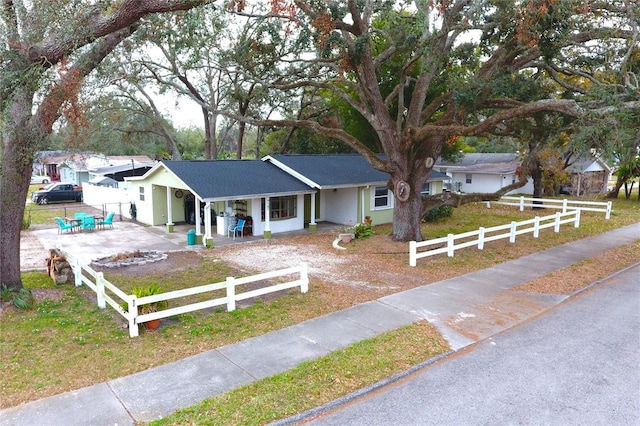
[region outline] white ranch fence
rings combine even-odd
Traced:
[[[479,250],[483,250],[485,242],[508,238],[511,243],[515,243],[516,236],[532,232],[534,238],[538,238],[540,229],[554,227],[555,233],[560,232],[560,224],[573,223],[575,228],[579,228],[580,218],[580,208],[563,213],[558,212],[553,215],[541,217],[537,216],[533,219],[492,227],[487,228],[481,227],[477,230],[458,234],[448,234],[448,236],[421,242],[410,241],[409,254],[409,265],[415,267],[417,263],[417,259],[432,256],[446,252],[449,257],[453,257],[455,250],[473,246],[477,246]],[[420,248],[438,246],[426,251],[418,251]]]
[[[167,292],[151,296],[139,297],[127,294],[104,278],[103,273],[96,271],[62,248],[58,247],[67,259],[74,273],[76,287],[85,284],[97,294],[97,305],[101,308],[106,308],[106,303],[112,307],[128,321],[130,337],[135,337],[139,335],[138,325],[151,320],[165,318],[189,312],[218,306],[227,305],[227,311],[233,311],[237,308],[235,302],[291,288],[300,287],[302,293],[308,292],[309,279],[307,263],[303,262],[298,266],[240,278],[227,277],[225,281],[191,288]],[[139,306],[161,301],[175,300],[179,298],[226,289],[226,296],[141,315],[137,313]],[[240,293],[236,293],[236,288],[242,285],[280,277],[292,276],[299,275],[298,279]],[[120,305],[124,302],[128,307],[126,312]]]
[[[610,219],[612,208],[612,201],[600,202],[559,199],[518,197],[505,196],[496,201],[487,201],[486,204],[489,209],[491,207],[491,203],[504,205],[519,206],[521,212],[527,207],[562,209],[562,213],[572,210],[579,209],[584,211],[605,212],[605,219]]]

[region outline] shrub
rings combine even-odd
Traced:
[[[423,215],[423,222],[434,222],[440,219],[452,216],[454,208],[450,206],[441,206],[436,208],[429,211]]]
[[[356,239],[369,237],[373,235],[373,230],[372,225],[367,225],[360,223],[359,223],[355,225],[354,230],[355,237]]]
[[[24,310],[28,310],[32,309],[35,305],[35,300],[32,293],[29,289],[23,288],[17,291],[13,288],[8,287],[3,284],[0,287],[0,299],[4,302],[9,302],[18,308]]]

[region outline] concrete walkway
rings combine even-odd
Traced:
[[[437,326],[455,351],[517,325],[550,309],[571,296],[545,295],[515,292],[510,289],[520,284],[634,241],[640,239],[640,223],[507,262],[483,270],[399,293],[244,341],[205,352],[197,355],[118,379],[0,411],[0,425],[127,425],[154,420],[210,397],[216,396],[248,383],[291,369],[304,361],[318,358],[362,340],[423,319]],[[633,266],[640,274],[640,263]]]

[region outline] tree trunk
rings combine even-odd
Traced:
[[[393,239],[400,241],[415,241],[419,242],[423,240],[421,232],[422,206],[422,202],[419,195],[419,190],[417,197],[412,190],[412,195],[404,202],[399,200],[397,195],[394,194],[393,232]]]
[[[23,88],[21,93],[15,95],[9,108],[10,114],[2,129],[4,146],[3,146],[0,184],[0,283],[8,287],[19,290],[23,288],[20,269],[20,236],[25,209],[25,203],[36,150],[44,138],[37,130],[38,126],[34,125],[31,115],[33,93],[30,93],[29,89]]]
[[[617,177],[616,184],[614,188],[610,191],[607,193],[606,198],[615,199],[618,197],[620,189],[621,189],[626,180],[624,177],[618,176]]]

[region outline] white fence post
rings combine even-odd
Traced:
[[[560,213],[558,212],[556,212],[555,217],[555,221],[554,232],[558,233],[560,230]]]
[[[483,250],[484,246],[484,241],[485,229],[484,227],[480,227],[479,229],[478,240],[478,248],[479,250]]]
[[[306,262],[301,262],[301,282],[302,280],[301,289],[301,293],[307,293],[308,291],[309,280],[308,275],[308,266]]]
[[[447,251],[448,257],[454,257],[454,234],[448,234],[447,239],[447,245],[448,253]]]
[[[608,201],[607,204],[606,210],[605,219],[610,219],[610,217],[612,206],[612,201]]]
[[[136,320],[138,314],[137,307],[137,298],[135,295],[131,295],[128,301],[128,317],[129,331],[130,337],[137,337],[139,334],[138,326]]]
[[[78,287],[82,285],[82,270],[79,258],[76,256],[73,263],[74,263],[74,268],[75,286]]]
[[[568,200],[566,198],[562,200],[564,201],[563,202],[562,213],[566,213],[567,211]]]
[[[520,199],[520,211],[524,211],[524,196],[521,196]]]
[[[227,312],[235,311],[236,307],[235,292],[235,277],[227,277],[226,281],[227,299]]]
[[[516,237],[517,223],[516,221],[512,221],[511,223],[509,241],[511,243],[515,243]]]
[[[574,226],[575,228],[579,228],[580,223],[581,209],[576,209],[576,212]]]
[[[103,272],[97,272],[96,284],[97,304],[99,308],[103,309],[106,307],[105,296],[104,276]]]
[[[533,237],[536,238],[540,237],[539,236],[540,224],[540,218],[541,217],[537,216],[533,219],[535,220],[534,225]]]
[[[416,259],[417,249],[416,241],[410,241],[409,243],[410,245],[409,250],[410,248],[409,255],[409,265],[413,267],[415,267],[417,263],[417,257]]]

